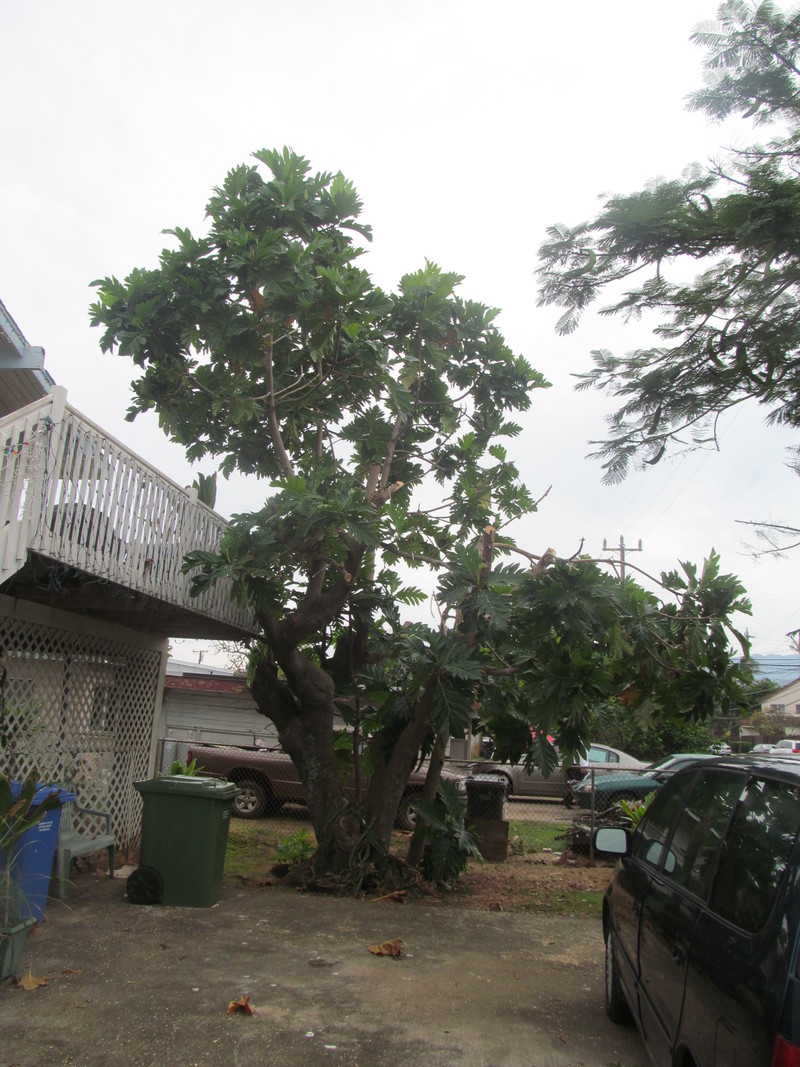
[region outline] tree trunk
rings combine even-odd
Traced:
[[[365,806],[368,820],[375,834],[388,850],[398,808],[420,750],[431,729],[430,711],[437,678],[432,677],[415,706],[413,715],[402,731],[393,748],[388,763],[381,760],[379,752],[373,752],[374,770],[366,795]]]
[[[421,795],[424,801],[431,803],[435,800],[445,758],[449,733],[447,738],[437,737],[431,756],[430,763]],[[419,866],[423,854],[425,839],[422,827],[419,823],[413,833],[406,860],[409,865],[415,868]]]
[[[261,663],[256,667],[252,691],[260,711],[275,723],[282,747],[291,757],[305,788],[310,819],[317,839],[315,862],[317,873],[340,873],[346,869],[360,833],[358,821],[348,811],[348,805],[333,744],[334,714],[334,687],[329,677],[311,661],[295,651],[286,659],[292,678],[283,663],[288,682],[280,680],[273,664]]]
[[[280,624],[267,617],[262,617],[266,636],[275,661],[262,660],[256,667],[252,691],[260,710],[276,724],[282,748],[291,756],[306,790],[309,815],[317,840],[315,863],[318,873],[341,873],[347,869],[361,833],[360,821],[350,813],[333,744],[335,686],[330,676],[285,638]],[[419,752],[431,728],[430,712],[437,679],[432,676],[418,700],[411,718],[396,741],[386,762],[373,748],[375,768],[366,793],[364,808],[369,827],[388,852],[397,811]],[[280,666],[285,679],[280,678],[276,665]]]

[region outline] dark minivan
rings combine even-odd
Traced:
[[[679,772],[657,793],[636,832],[604,826],[595,833],[595,848],[622,856],[603,902],[603,931],[606,944],[605,1003],[608,1016],[617,1023],[635,1019],[654,1065],[663,1067],[800,1067],[800,986],[798,950],[800,916],[800,760],[768,756],[719,758]]]

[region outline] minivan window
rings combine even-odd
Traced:
[[[800,791],[791,785],[767,779],[751,779],[743,794],[721,851],[719,866],[711,897],[711,908],[721,916],[750,932],[759,931],[769,915],[800,826]]]
[[[745,781],[744,776],[733,772],[712,772],[706,771],[696,783],[671,835],[663,871],[672,881],[705,900],[714,871],[720,844]]]
[[[632,854],[642,861],[654,866],[659,864],[664,844],[677,814],[685,799],[692,780],[691,775],[683,775],[666,784],[654,797],[632,843]]]

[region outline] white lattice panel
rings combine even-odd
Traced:
[[[41,781],[75,783],[79,804],[112,813],[112,825],[120,853],[129,853],[138,847],[142,800],[131,784],[147,777],[161,657],[158,652],[46,626],[0,617],[0,640],[4,678],[0,708],[0,767],[13,777],[20,777],[35,767]]]

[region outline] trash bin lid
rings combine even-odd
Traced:
[[[499,774],[494,775],[490,774],[479,774],[470,776],[466,780],[467,788],[477,785],[482,788],[499,788],[505,790],[506,786],[506,781],[504,776]]]
[[[32,806],[36,806],[52,795],[57,793],[57,799],[62,805],[75,800],[75,794],[64,787],[57,784],[50,785],[39,785],[33,799]]]
[[[134,783],[134,787],[141,793],[174,794],[188,795],[206,798],[223,800],[235,797],[241,791],[235,784],[222,779],[202,776],[172,775],[161,775],[154,778]]]
[[[31,805],[32,807],[37,806],[54,793],[58,793],[58,800],[62,804],[75,800],[75,794],[58,783],[48,784],[37,783],[36,790]],[[21,793],[23,782],[18,780],[12,780],[11,785],[12,798],[16,803]]]

